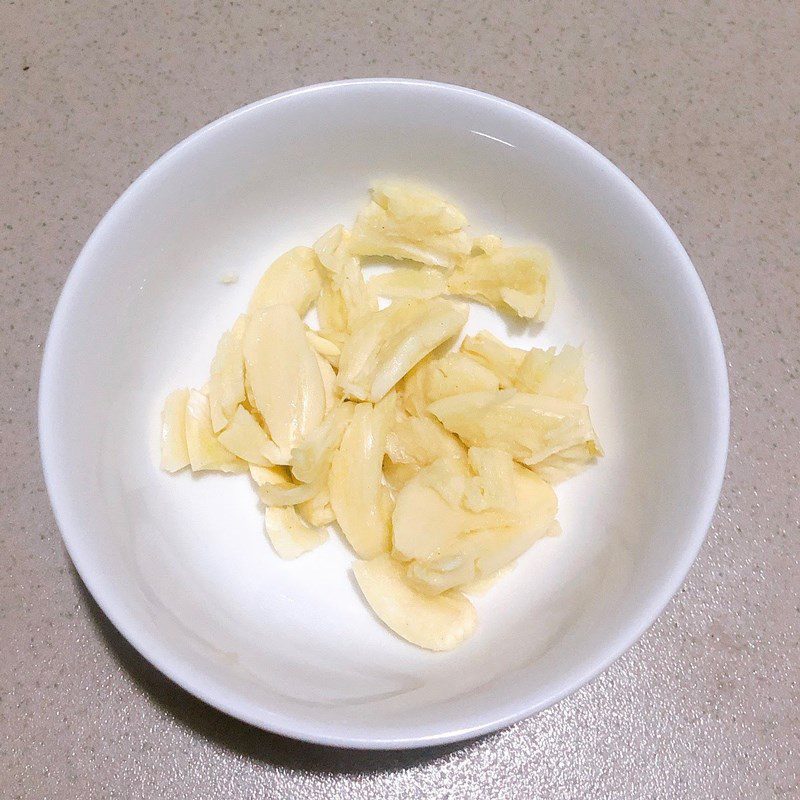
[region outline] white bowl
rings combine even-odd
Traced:
[[[306,88],[256,102],[207,126],[165,154],[122,195],[89,238],[70,275],[53,318],[41,374],[39,426],[43,465],[50,498],[72,561],[105,614],[144,656],[178,684],[219,709],[262,728],[310,741],[355,747],[398,748],[453,741],[492,731],[543,709],[587,682],[626,650],[650,625],[683,581],[710,524],[723,477],[729,422],[727,377],[718,329],[700,280],[678,239],[646,197],[608,160],[566,130],[524,108],[468,89],[425,82],[387,79],[348,81]],[[373,179],[392,175],[416,179],[443,191],[463,208],[476,231],[498,231],[510,241],[540,241],[556,255],[557,304],[551,321],[534,336],[483,308],[473,308],[469,329],[487,327],[517,343],[584,343],[588,356],[589,405],[608,457],[558,489],[563,536],[538,543],[488,595],[477,600],[480,623],[474,639],[450,654],[426,653],[398,639],[376,621],[356,591],[348,568],[353,556],[338,539],[294,562],[279,561],[264,537],[255,495],[245,477],[166,475],[158,470],[157,435],[160,404],[171,387],[204,384],[217,338],[241,310],[266,264],[292,245],[311,242],[335,222],[351,222]],[[219,276],[239,272],[239,283],[223,287]]]

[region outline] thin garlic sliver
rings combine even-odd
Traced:
[[[357,554],[363,558],[371,558],[390,549],[390,500],[388,490],[382,481],[382,467],[386,440],[395,411],[396,398],[392,393],[374,406],[368,403],[357,404],[338,449],[333,457],[328,481],[332,507],[343,533]]]
[[[186,416],[186,407],[190,391],[184,388],[173,391],[166,399],[162,411],[161,442],[161,468],[168,472],[175,472],[189,465],[189,455],[186,440],[185,422]]]
[[[248,308],[248,313],[252,314],[269,306],[283,304],[292,306],[302,318],[316,300],[322,286],[322,278],[316,256],[313,250],[307,247],[296,247],[283,254],[266,270],[255,289]]]
[[[342,348],[338,378],[339,386],[354,399],[377,402],[401,380],[412,367],[439,345],[458,334],[468,318],[468,307],[464,304],[441,298],[428,301],[419,300],[397,301],[366,318],[347,340]]]
[[[296,558],[324,543],[328,537],[327,530],[309,526],[305,521],[300,518],[293,507],[275,507],[265,509],[265,530],[275,550],[281,558],[289,560]]]
[[[399,267],[394,270],[377,275],[371,278],[367,285],[372,295],[395,299],[407,299],[411,298],[428,299],[447,293],[447,282],[443,273],[435,269],[427,268],[417,268]]]
[[[367,602],[378,617],[393,631],[406,640],[423,648],[436,651],[448,651],[459,645],[473,634],[477,621],[475,609],[465,596],[457,592],[450,592],[432,597],[416,591],[405,578],[403,566],[385,553],[371,560],[355,562],[353,569],[358,584]]]
[[[533,465],[563,450],[592,441],[596,438],[586,406],[542,395],[534,395],[513,390],[502,390],[498,392],[475,392],[444,398],[430,405],[429,410],[446,428],[460,437],[468,446],[497,447],[507,451],[518,461],[527,465]]]
[[[252,315],[245,332],[243,350],[247,373],[252,389],[254,403],[266,425],[271,438],[282,453],[287,454],[318,426],[324,415],[326,403],[324,385],[316,355],[309,345],[303,324],[295,309],[286,305],[274,305]]]

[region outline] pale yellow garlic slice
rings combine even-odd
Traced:
[[[514,497],[513,524],[479,526],[466,529],[460,509],[451,505],[449,512],[440,507],[434,510],[443,519],[462,520],[462,529],[446,538],[441,535],[435,549],[425,548],[417,533],[410,529],[400,531],[406,551],[414,547],[414,558],[408,567],[408,578],[421,592],[436,593],[455,587],[463,587],[492,575],[513,561],[542,537],[555,534],[554,519],[557,512],[557,499],[550,485],[526,468],[514,463],[511,481]],[[417,527],[422,528],[431,523],[429,515],[433,509],[429,504],[421,504],[419,508]],[[398,526],[395,524],[395,543],[398,536]],[[403,498],[398,495],[398,507]]]
[[[248,321],[247,315],[240,315],[231,330],[222,335],[211,365],[208,389],[212,426],[216,434],[222,430],[230,421],[239,405],[246,400],[246,392],[244,384],[244,367],[242,351],[242,341]]]
[[[587,391],[584,374],[585,369],[582,349],[567,345],[557,354],[555,348],[544,350],[533,348],[527,353],[518,370],[515,381],[517,388],[530,393],[545,395],[575,402],[582,402],[585,398]]]
[[[340,404],[339,389],[336,380],[336,373],[328,361],[316,351],[314,351],[322,380],[325,400],[325,414],[329,413],[333,408]]]
[[[364,256],[387,256],[399,259],[408,259],[433,266],[452,268],[461,259],[469,254],[472,240],[465,231],[466,219],[456,207],[429,190],[407,183],[387,181],[374,185],[371,201],[359,214],[353,229],[350,244],[351,252]]]
[[[509,346],[489,332],[484,330],[473,336],[465,336],[461,346],[461,352],[467,355],[481,365],[495,374],[502,388],[509,388],[515,385],[517,374],[527,355],[527,351]]]
[[[247,469],[246,463],[229,451],[220,443],[215,435],[211,424],[209,400],[207,396],[195,390],[190,390],[186,406],[185,421],[186,443],[191,467],[193,471],[208,470],[216,470],[226,472],[239,472]]]
[[[266,506],[270,507],[299,505],[315,497],[325,486],[324,481],[318,481],[311,483],[296,483],[288,481],[277,483],[269,482],[261,485],[258,490],[259,497]]]
[[[322,420],[326,405],[324,385],[316,355],[309,345],[303,324],[295,309],[286,305],[274,305],[252,314],[244,336],[243,349],[247,378],[252,389],[253,401],[279,451],[286,455],[313,431]],[[278,463],[278,459],[272,458],[273,463]]]
[[[371,558],[390,548],[390,530],[391,500],[388,489],[382,482],[382,469],[386,439],[395,413],[396,397],[390,394],[374,406],[368,403],[357,403],[340,445],[332,460],[328,482],[332,507],[342,531],[357,555],[363,558]]]
[[[393,462],[387,458],[385,459],[383,468],[385,481],[395,494],[401,490],[420,470],[419,466],[411,463]]]
[[[429,417],[420,418],[412,416],[404,412],[398,412],[387,437],[386,454],[391,461],[398,463],[412,464],[421,467],[427,466],[442,457],[464,458],[466,454],[465,448],[455,436],[444,429],[439,421]]]
[[[478,622],[474,606],[461,594],[456,592],[444,593],[435,597],[429,597],[414,590],[405,578],[403,566],[385,554],[368,561],[357,561],[353,568],[357,582],[367,602],[379,619],[400,637],[420,647],[435,651],[445,651],[453,649],[472,635]]]
[[[593,463],[603,455],[603,450],[595,434],[593,438],[581,444],[563,449],[530,467],[533,471],[551,484],[559,483],[578,474]]]
[[[323,336],[318,332],[310,329],[306,329],[306,336],[315,352],[324,358],[335,368],[337,368],[341,349],[339,345],[327,338]]]
[[[161,417],[161,468],[168,472],[175,472],[189,465],[189,455],[186,440],[185,420],[189,390],[184,388],[173,391],[165,400]]]
[[[506,451],[523,464],[533,465],[563,450],[591,441],[596,438],[589,416],[588,408],[584,405],[541,395],[534,395],[513,390],[502,390],[498,392],[476,392],[444,398],[430,405],[429,410],[446,428],[460,437],[468,446],[497,447]]]
[[[343,346],[337,379],[340,387],[350,396],[356,399],[377,402],[419,361],[438,346],[458,333],[466,321],[468,314],[468,306],[443,298],[436,298],[428,301],[416,300],[396,301],[383,310],[374,313],[363,320]]]
[[[463,505],[470,511],[479,512],[491,510],[517,509],[517,500],[514,483],[514,462],[510,454],[498,448],[470,447],[468,453],[469,464],[475,474],[467,483]]]
[[[471,531],[502,526],[515,519],[516,509],[509,510],[473,512],[464,507],[463,502],[469,477],[466,465],[458,459],[442,458],[422,470],[403,487],[396,497],[392,523],[394,552],[406,560],[416,559],[426,561],[434,560],[449,552],[460,536]]]
[[[293,507],[275,507],[265,509],[265,530],[273,547],[280,558],[290,560],[298,557],[324,543],[328,537],[328,530],[311,527],[300,518]]]
[[[337,225],[324,234],[314,245],[315,252],[327,275],[319,295],[317,308],[321,329],[328,335],[347,334],[367,315],[377,310],[378,306],[377,301],[368,290],[362,273],[359,259],[350,252],[349,247],[350,234],[342,225]]]
[[[454,352],[433,360],[426,360],[417,365],[404,379],[402,391],[403,404],[406,410],[418,416],[424,415],[429,404],[441,398],[473,391],[490,391],[499,389],[499,380],[493,371],[463,352]]]
[[[439,270],[427,268],[399,267],[391,271],[376,275],[370,279],[367,285],[370,292],[375,296],[393,299],[408,299],[412,298],[429,299],[447,293],[447,282],[445,276]]]
[[[242,459],[254,465],[265,467],[272,465],[265,455],[272,443],[255,418],[243,406],[239,406],[228,425],[218,435],[219,442],[227,449]]]
[[[494,234],[488,234],[475,238],[473,241],[471,255],[477,255],[482,253],[487,254],[494,253],[502,248],[502,238]]]
[[[248,466],[251,477],[258,487],[268,484],[276,485],[285,484],[289,481],[289,477],[287,469],[283,466],[260,466],[249,462]]]
[[[546,318],[551,305],[548,301],[548,295],[551,291],[550,269],[551,259],[546,250],[532,246],[505,247],[469,257],[463,260],[449,277],[448,286],[450,292],[468,296],[498,308],[511,310],[521,317],[542,321]]]
[[[330,492],[326,483],[316,495],[303,502],[297,504],[295,507],[298,513],[307,523],[313,527],[322,527],[335,522],[335,515],[330,503]]]
[[[311,435],[291,452],[291,469],[293,477],[298,481],[308,483],[324,480],[327,476],[333,454],[339,446],[345,430],[353,415],[355,404],[346,402],[339,405],[329,412],[323,421]]]
[[[294,308],[300,317],[304,316],[316,300],[322,287],[322,278],[315,252],[309,247],[295,247],[282,255],[266,270],[255,289],[248,307],[248,313],[253,314],[269,306],[276,305],[288,305]]]

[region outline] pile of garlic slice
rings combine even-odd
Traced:
[[[552,307],[549,254],[536,246],[505,247],[497,236],[470,237],[462,212],[429,190],[404,183],[379,183],[350,231],[337,225],[310,247],[297,247],[277,259],[260,279],[247,310],[221,338],[203,389],[179,389],[168,396],[162,414],[162,467],[171,473],[184,468],[250,473],[265,507],[265,529],[277,555],[290,560],[324,543],[334,522],[359,558],[353,567],[357,583],[377,617],[407,641],[431,650],[450,650],[473,634],[476,612],[464,593],[477,591],[541,537],[558,533],[557,500],[551,485],[576,473],[602,454],[587,411],[582,351],[572,347],[524,350],[510,347],[486,331],[465,338],[457,351],[448,352],[468,319],[469,306],[447,295],[459,295],[532,320],[546,321]],[[360,258],[381,256],[402,260],[402,265],[365,281]],[[303,319],[315,307],[320,328],[312,329]],[[379,296],[392,301],[380,309]]]

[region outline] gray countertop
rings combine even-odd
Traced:
[[[800,499],[800,310],[800,7],[795,3],[608,3],[434,3],[301,2],[257,8],[251,3],[9,1],[0,6],[0,237],[2,361],[0,443],[0,796],[12,798],[524,798],[800,798]],[[732,400],[731,448],[725,485],[713,528],[684,587],[645,637],[603,675],[556,706],[513,728],[464,745],[402,753],[355,753],[300,744],[252,729],[202,705],[156,672],[117,634],[83,588],[63,548],[44,490],[36,443],[36,397],[42,345],[58,294],[82,243],[121,191],[167,148],[206,122],[242,104],[291,87],[337,78],[380,75],[420,77],[472,86],[524,104],[576,132],[616,162],[654,200],[692,255],[715,308],[729,362]]]

